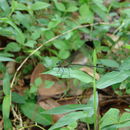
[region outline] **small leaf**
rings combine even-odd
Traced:
[[[16,10],[27,10],[27,8],[24,4],[20,3],[19,3],[16,1],[12,1],[13,8]]]
[[[93,4],[93,6],[91,6],[91,8],[93,11],[95,13],[102,19],[105,21],[108,21],[107,14],[107,13],[100,9],[97,5]]]
[[[14,103],[23,104],[26,102],[24,96],[22,96],[15,92],[12,92],[12,100]]]
[[[7,0],[0,0],[0,8],[4,10],[5,11],[10,8],[9,7]]]
[[[48,25],[49,29],[56,27],[61,21],[59,19],[55,19],[55,20],[50,21]]]
[[[2,106],[2,110],[3,116],[4,119],[8,119],[9,117],[10,112],[10,108],[11,102],[10,95],[6,95],[4,98]]]
[[[120,124],[116,126],[118,127],[116,128],[123,128],[121,127],[127,128],[125,127],[130,127],[130,113],[126,112],[122,114],[120,118],[120,122],[119,120]]]
[[[27,47],[34,48],[34,46],[35,46],[37,42],[33,40],[28,40],[25,44]]]
[[[125,46],[124,44],[124,48],[130,49],[130,45],[126,44]]]
[[[87,114],[84,112],[73,112],[71,113],[70,113],[59,119],[58,122],[57,122],[50,128],[49,129],[49,130],[53,130],[57,128],[63,127],[63,126],[71,124],[73,122],[77,121],[79,119],[87,117]]]
[[[92,77],[91,77],[85,73],[79,70],[74,70],[70,68],[53,68],[52,70],[42,73],[45,74],[50,74],[58,77],[65,78],[74,78],[86,83],[88,83],[92,82]]]
[[[60,50],[64,48],[65,50],[69,49],[69,48],[66,42],[62,40],[55,40],[53,44],[56,48]]]
[[[36,30],[36,31],[32,33],[31,38],[32,40],[36,40],[40,37],[41,33],[41,31],[40,30]]]
[[[94,18],[93,15],[93,14],[89,8],[90,7],[86,4],[85,4],[81,5],[81,7],[79,9],[79,10],[81,17],[81,21],[83,21],[83,23],[92,23]]]
[[[15,60],[11,58],[5,57],[0,56],[0,62],[11,61],[15,61]]]
[[[11,42],[9,43],[8,43],[5,49],[6,51],[15,52],[19,52],[21,48],[20,47],[18,44],[19,43]]]
[[[56,82],[54,82],[50,80],[45,80],[45,88],[51,88],[54,84]]]
[[[39,77],[40,78],[36,78],[33,85],[32,83],[31,86],[31,87],[29,91],[30,93],[36,95],[38,88],[42,82],[42,79]]]
[[[24,14],[19,11],[18,10],[15,14],[14,16],[13,14],[13,17],[18,23],[24,25],[22,26],[28,29],[30,29],[30,28],[32,25],[34,21],[32,17],[30,17],[32,16],[28,14]],[[37,34],[38,33],[40,32],[36,30]]]
[[[39,106],[33,103],[29,102],[26,103],[20,106],[21,110],[22,110],[23,114],[33,121],[37,122],[38,123],[47,126],[45,125],[50,125],[52,123],[52,119],[51,116],[50,116],[46,114],[41,114],[44,113],[45,110]]]
[[[113,72],[106,73],[104,76],[103,75],[99,81],[97,81],[97,88],[102,89],[110,86],[114,84],[119,83],[123,81],[129,77],[130,73],[130,72],[124,71],[115,71],[117,72],[113,71]]]
[[[42,79],[39,77],[40,78],[36,78],[34,82],[34,83],[37,87],[42,83]]]
[[[5,17],[9,15],[10,11],[10,7],[7,0],[0,0],[0,9],[4,10],[2,11],[0,11],[0,16],[2,13]]]
[[[32,3],[31,9],[33,10],[37,10],[44,9],[50,6],[50,4],[43,2],[38,1],[36,2],[33,4]]]
[[[114,108],[111,108],[108,112],[107,111],[103,117],[102,117],[101,121],[101,125],[100,125],[102,130],[103,128],[104,130],[107,129],[116,128],[114,129],[121,128],[125,128],[130,126],[130,113],[124,112],[126,113],[123,113],[120,117],[119,114],[119,110]]]
[[[67,12],[74,12],[78,10],[78,8],[77,7],[73,5],[74,6],[69,6],[71,7],[67,8]]]
[[[51,56],[53,57],[44,56],[43,61],[42,65],[43,63],[45,67],[50,68],[54,68],[59,60],[57,57]]]
[[[104,4],[103,6],[103,0],[93,0],[94,3],[102,10],[106,12],[107,12],[107,8],[106,8]]]
[[[66,59],[70,56],[70,52],[67,50],[62,49],[61,51],[60,49],[58,56],[62,59]]]
[[[0,18],[0,22],[3,22],[8,24],[12,26],[15,30],[15,37],[17,42],[21,44],[23,44],[25,40],[25,36],[24,35],[20,29],[20,27],[19,29],[13,21],[12,23],[12,20],[6,17],[7,18]]]
[[[65,12],[66,10],[66,9],[63,3],[57,2],[57,0],[54,0],[56,8],[60,11]]]
[[[125,59],[119,68],[121,70],[130,70],[130,57],[129,57]]]
[[[101,123],[100,127],[102,128],[108,126],[108,125],[112,125],[118,123],[119,117],[119,110],[114,108],[112,108],[108,111],[107,111],[101,119]]]

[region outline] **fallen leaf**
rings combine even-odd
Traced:
[[[75,86],[73,82],[73,80],[69,80],[67,83],[70,89],[68,93],[69,95],[74,96],[82,95],[83,91],[84,90],[79,87],[78,86],[79,86],[77,82],[77,86]]]
[[[94,77],[94,70],[91,68],[87,67],[83,67],[79,69],[85,72],[91,76]],[[96,80],[99,80],[100,77],[98,73],[97,72],[95,76]]]
[[[78,53],[75,57],[72,63],[73,64],[86,64],[88,60],[86,57],[86,55],[85,57],[82,53]]]
[[[15,73],[15,70],[16,62],[11,61],[6,64],[7,71],[10,75],[11,74]]]
[[[39,105],[46,110],[47,110],[60,106],[59,102],[58,104],[57,101],[54,100],[50,98],[51,99],[47,99],[43,101],[41,101],[40,100]],[[56,115],[53,115],[53,121],[55,122],[60,119],[60,118],[64,116],[64,114],[60,114]]]
[[[36,79],[40,77],[42,79],[42,83],[37,87],[39,87],[38,91],[38,95],[46,97],[49,97],[54,96],[58,94],[62,94],[66,89],[66,86],[64,82],[59,82],[61,81],[57,78],[51,75],[47,74],[41,74],[45,71],[45,67],[41,64],[38,64],[35,68],[31,76],[31,83],[33,84],[35,80]],[[46,88],[45,83],[46,80],[53,81],[54,83],[51,88]]]

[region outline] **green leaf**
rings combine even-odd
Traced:
[[[25,44],[27,47],[34,48],[34,46],[35,46],[37,42],[33,40],[28,40]]]
[[[43,62],[42,63],[45,67],[50,68],[52,68],[56,66],[59,60],[57,57],[51,56],[53,57],[44,56],[43,58]]]
[[[0,57],[14,57],[14,55],[10,53],[2,52],[1,54],[0,52]]]
[[[3,81],[3,90],[5,95],[9,95],[10,93],[10,77],[8,73],[5,73]]]
[[[71,124],[73,122],[78,120],[79,119],[87,117],[87,114],[84,112],[73,112],[71,113],[70,113],[61,118],[50,128],[49,129],[49,130],[53,130],[57,128],[63,127],[63,126]]]
[[[50,88],[56,83],[50,80],[45,80],[45,88]]]
[[[110,67],[117,67],[118,69],[119,65],[115,60],[107,59],[99,59],[99,63],[101,63],[103,65]]]
[[[100,9],[97,5],[93,4],[93,6],[91,6],[91,8],[95,14],[96,13],[102,20],[107,21],[108,21],[107,14],[107,13],[102,10],[101,11],[101,7]]]
[[[10,119],[6,118],[2,121],[4,121],[4,130],[13,130],[13,129]]]
[[[45,125],[49,125],[52,123],[52,119],[51,116],[50,116],[46,114],[42,114],[45,110],[36,104],[29,102],[26,103],[20,106],[22,113],[26,116],[33,121],[37,122],[38,123],[47,126]]]
[[[124,71],[115,71],[107,73],[105,75],[101,77],[99,81],[97,81],[97,88],[102,89],[110,86],[114,84],[119,83],[123,81],[129,77],[130,73],[130,72]]]
[[[46,31],[44,34],[46,39],[48,40],[54,37],[55,35],[53,31]]]
[[[5,49],[6,51],[15,52],[19,52],[21,48],[20,48],[19,44],[14,42],[9,42],[11,43],[8,43]]]
[[[129,57],[125,59],[119,68],[121,70],[130,70],[130,57]]]
[[[15,60],[11,58],[5,57],[0,56],[0,62],[11,61],[15,61]]]
[[[62,49],[62,50],[59,51],[58,57],[60,57],[62,59],[66,59],[70,56],[70,52],[67,50]]]
[[[17,27],[15,23],[14,25],[14,21],[13,23],[12,20],[8,18],[0,18],[0,22],[6,23],[13,27],[15,30],[15,35],[14,35],[16,39],[16,41],[22,44],[23,44],[25,40],[25,36],[24,35],[20,29],[20,28]]]
[[[74,12],[78,10],[78,8],[77,7],[73,5],[74,6],[69,6],[66,11],[69,12]]]
[[[2,109],[3,117],[4,119],[8,119],[10,114],[10,108],[11,102],[10,95],[6,95],[3,100]]]
[[[0,9],[4,10],[3,11],[3,13],[1,10],[0,14],[1,13],[4,15],[2,16],[7,16],[10,12],[10,8],[7,0],[0,0]]]
[[[118,114],[120,114],[118,109],[112,108],[107,112],[106,112],[102,118],[101,119],[101,126],[100,124],[101,129],[106,130],[104,129],[109,129],[113,128],[117,129],[118,128],[125,128],[130,126],[130,113],[126,112],[121,115]]]
[[[7,0],[0,0],[0,8],[4,10],[5,12],[8,8],[9,10],[9,4],[8,6]]]
[[[81,16],[80,20],[84,23],[93,23],[94,18],[93,14],[89,8],[90,7],[86,4],[84,4],[80,6],[79,11]]]
[[[27,10],[27,6],[23,5],[25,4],[19,3],[16,1],[11,1],[14,3],[12,3],[14,10]]]
[[[54,108],[44,112],[44,113],[49,114],[59,114],[66,113],[74,111],[83,110],[87,111],[90,117],[93,113],[93,108],[91,107],[87,107],[87,105],[77,104],[71,104],[69,105],[65,105]]]
[[[66,127],[69,128],[65,130],[76,130],[75,129],[77,128],[78,124],[78,123],[79,122],[75,121],[73,122]],[[61,128],[61,130],[64,130],[64,129]]]
[[[37,10],[44,9],[50,6],[50,4],[43,2],[38,1],[36,2],[35,3],[31,5],[31,9],[33,10]]]
[[[35,79],[34,84],[31,84],[31,87],[29,91],[30,93],[36,95],[38,88],[42,82],[42,79],[39,77]]]
[[[93,0],[94,3],[102,10],[106,12],[107,12],[107,8],[106,8],[104,4],[103,6],[103,0]]]
[[[22,96],[15,92],[12,92],[12,100],[14,103],[23,104],[26,102],[24,96]]]
[[[62,40],[55,40],[53,44],[56,48],[60,50],[64,48],[65,50],[69,49],[69,48],[66,42]]]
[[[57,0],[54,0],[56,8],[60,11],[65,12],[66,10],[66,9],[63,3],[57,2]]]
[[[58,19],[59,20],[55,20],[57,19],[50,21],[48,25],[49,29],[56,27],[61,21]]]
[[[41,33],[41,31],[40,30],[36,30],[36,31],[32,33],[31,38],[32,40],[36,40],[40,37]]]
[[[32,25],[34,21],[34,18],[30,16],[32,15],[27,14],[23,14],[19,11],[18,10],[14,16],[13,14],[13,18],[19,23],[17,24],[22,24],[23,26],[29,30],[30,30],[30,28]],[[37,33],[39,32],[37,31],[36,31]]]
[[[37,87],[42,83],[42,79],[39,77],[35,79],[34,83]]]
[[[86,83],[88,83],[92,82],[92,77],[91,77],[87,74],[79,70],[74,70],[70,68],[53,68],[52,70],[42,73],[45,74],[50,74],[58,77],[65,78],[74,78]]]
[[[125,46],[124,44],[124,48],[130,49],[130,45],[126,44]]]
[[[118,123],[119,117],[119,110],[114,108],[112,108],[108,111],[107,111],[101,119],[101,123],[100,126],[101,128],[105,127],[109,125],[112,125]]]
[[[125,127],[123,128],[128,127],[130,127],[130,113],[126,112],[122,114],[120,118],[120,122],[119,120],[120,124],[116,126],[118,127],[116,128],[120,128]]]

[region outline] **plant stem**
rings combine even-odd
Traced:
[[[97,101],[96,97],[97,99],[96,85],[96,67],[94,67],[94,73],[93,84],[93,88],[94,102],[94,130],[98,129],[97,128]],[[94,50],[93,55],[93,65],[96,66],[97,57],[96,56],[96,50]]]

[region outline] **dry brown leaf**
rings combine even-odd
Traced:
[[[15,70],[16,62],[13,62],[11,61],[6,64],[7,71],[10,75],[11,74],[15,73]]]
[[[116,42],[115,46],[113,47],[113,49],[112,49],[114,51],[114,49],[118,49],[121,48],[124,44],[123,41],[120,40],[118,41],[119,38],[119,36],[111,34],[108,33],[107,35],[110,37],[110,36],[113,41]],[[118,41],[118,42],[117,42]]]
[[[73,80],[69,80],[67,83],[70,89],[68,93],[69,95],[74,96],[82,95],[83,91],[83,89],[79,88],[75,86],[74,87]],[[77,84],[77,86],[78,86],[78,85]]]
[[[34,83],[35,79],[36,79],[40,77],[42,80],[42,82],[40,86],[39,87],[38,91],[38,95],[46,97],[49,97],[54,96],[58,94],[62,94],[66,89],[66,87],[65,83],[61,82],[63,83],[59,82],[60,80],[57,78],[51,75],[47,74],[41,74],[45,71],[45,67],[41,64],[38,64],[35,68],[31,76],[31,83]],[[46,87],[45,84],[45,80],[49,80],[55,82],[53,86],[50,88],[44,88]]]
[[[91,76],[94,77],[94,72],[92,68],[87,67],[83,67],[79,69],[85,72]],[[98,73],[96,73],[95,77],[98,81],[100,77]]]
[[[47,110],[60,106],[59,102],[58,104],[57,101],[54,100],[50,98],[51,99],[47,99],[43,101],[41,101],[40,100],[39,105],[46,110]],[[64,116],[64,114],[61,114],[57,115],[53,115],[53,121],[55,122],[60,119],[60,118]]]
[[[75,57],[72,63],[73,64],[86,64],[88,59],[86,58],[87,57],[82,54],[83,53],[78,53]]]

